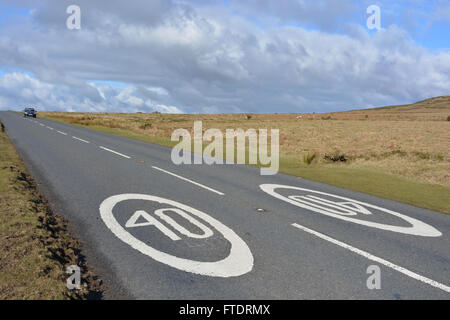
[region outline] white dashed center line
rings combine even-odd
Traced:
[[[67,135],[67,133],[57,130],[57,132],[63,135]]]
[[[46,126],[46,128],[51,129],[49,130],[54,130],[52,127]]]
[[[214,189],[196,182],[178,175],[160,168],[158,167],[152,166],[152,168],[163,172],[178,178],[180,179],[191,183],[205,189],[220,195],[225,195],[225,194]]]
[[[44,124],[40,123],[40,126],[46,126]]]
[[[100,146],[98,147],[109,152],[116,154],[125,158],[129,159],[132,158],[128,156],[123,154],[107,148],[102,146]]]
[[[85,143],[91,143],[88,141],[74,136],[71,137],[77,140],[81,141]]]
[[[394,264],[388,261],[373,255],[369,253],[359,249],[337,240],[318,232],[295,223],[293,223],[292,226],[314,235],[322,239],[330,242],[373,261],[384,265],[408,276],[412,278],[447,292],[450,292],[450,287],[420,275],[402,267]]]

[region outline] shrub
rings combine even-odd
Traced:
[[[412,153],[412,154],[420,159],[425,160],[430,160],[432,158],[431,154],[427,152],[415,151],[413,152]]]
[[[346,155],[339,152],[340,151],[336,151],[331,155],[325,154],[324,157],[325,160],[335,162],[347,162],[348,160],[349,159],[345,156]]]
[[[450,121],[450,114],[447,118],[447,121]]]
[[[253,117],[250,115],[246,115],[246,119],[249,120]]]
[[[81,121],[88,121],[93,120],[96,118],[94,117],[87,116],[83,116],[78,119]]]
[[[408,155],[408,153],[399,149],[395,149],[397,150],[394,150],[390,152],[383,154],[386,155],[397,155],[401,157],[404,157]]]
[[[148,122],[146,122],[139,126],[140,129],[145,130],[152,127],[152,124]]]
[[[310,165],[316,158],[317,157],[317,153],[308,153],[303,156],[303,162],[308,165]]]

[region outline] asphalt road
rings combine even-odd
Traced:
[[[450,215],[282,174],[261,177],[259,169],[240,165],[175,165],[171,161],[169,148],[128,139],[44,119],[31,119],[12,112],[0,112],[0,118],[30,172],[58,212],[70,221],[77,236],[83,242],[87,260],[110,286],[108,296],[144,299],[450,299]],[[368,289],[368,277],[371,283],[382,288]],[[380,282],[375,281],[378,266]]]

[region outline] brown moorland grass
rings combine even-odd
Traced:
[[[53,119],[150,142],[171,146],[176,143],[170,141],[171,133],[178,128],[186,128],[192,132],[194,121],[203,121],[203,130],[210,128],[226,129],[271,128],[280,130],[280,141],[281,171],[300,176],[379,195],[387,196],[399,200],[443,211],[450,212],[450,192],[450,123],[447,118],[450,114],[450,97],[437,97],[409,105],[393,106],[371,109],[321,114],[169,114],[153,113],[149,114],[137,113],[132,114],[120,113],[71,113],[41,112],[39,116]],[[368,182],[362,178],[376,175],[382,181],[396,179],[410,185],[416,184],[417,189],[414,193],[406,188],[395,186],[383,189],[383,182],[373,190],[364,185]],[[438,186],[442,194],[430,204],[426,199],[414,200],[417,194],[424,194]],[[362,179],[360,185],[342,177],[358,174]],[[329,161],[344,157],[347,161]],[[357,181],[357,177],[353,175],[353,181]]]

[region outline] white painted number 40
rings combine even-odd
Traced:
[[[101,217],[106,225],[118,238],[143,254],[149,256],[155,260],[180,270],[208,276],[223,277],[230,277],[239,276],[250,272],[253,268],[253,256],[246,243],[232,230],[207,214],[191,207],[171,200],[155,196],[140,194],[123,194],[110,197],[102,202],[99,209]],[[222,260],[211,262],[197,261],[178,257],[154,248],[150,244],[140,240],[135,237],[125,229],[148,226],[154,226],[173,241],[182,241],[181,235],[191,238],[200,239],[211,237],[214,233],[212,229],[198,220],[203,221],[212,227],[231,244],[228,256]],[[169,206],[168,207],[155,210],[154,216],[143,210],[139,210],[132,214],[125,224],[125,228],[115,219],[113,212],[114,207],[120,202],[129,200],[145,200]],[[188,230],[169,216],[168,212],[174,213],[197,227],[201,232],[196,234]]]
[[[188,237],[193,238],[201,239],[202,238],[207,238],[213,235],[213,231],[209,228],[183,211],[179,209],[175,208],[168,208],[166,209],[159,209],[154,212],[157,216],[171,226],[180,233]],[[174,241],[181,240],[181,238],[167,227],[160,222],[156,219],[146,212],[141,210],[135,212],[127,222],[125,226],[129,228],[147,226],[151,225],[157,228],[167,236]],[[202,230],[203,234],[195,234],[191,232],[179,224],[165,213],[169,211],[174,212]],[[146,221],[137,223],[140,219]]]

